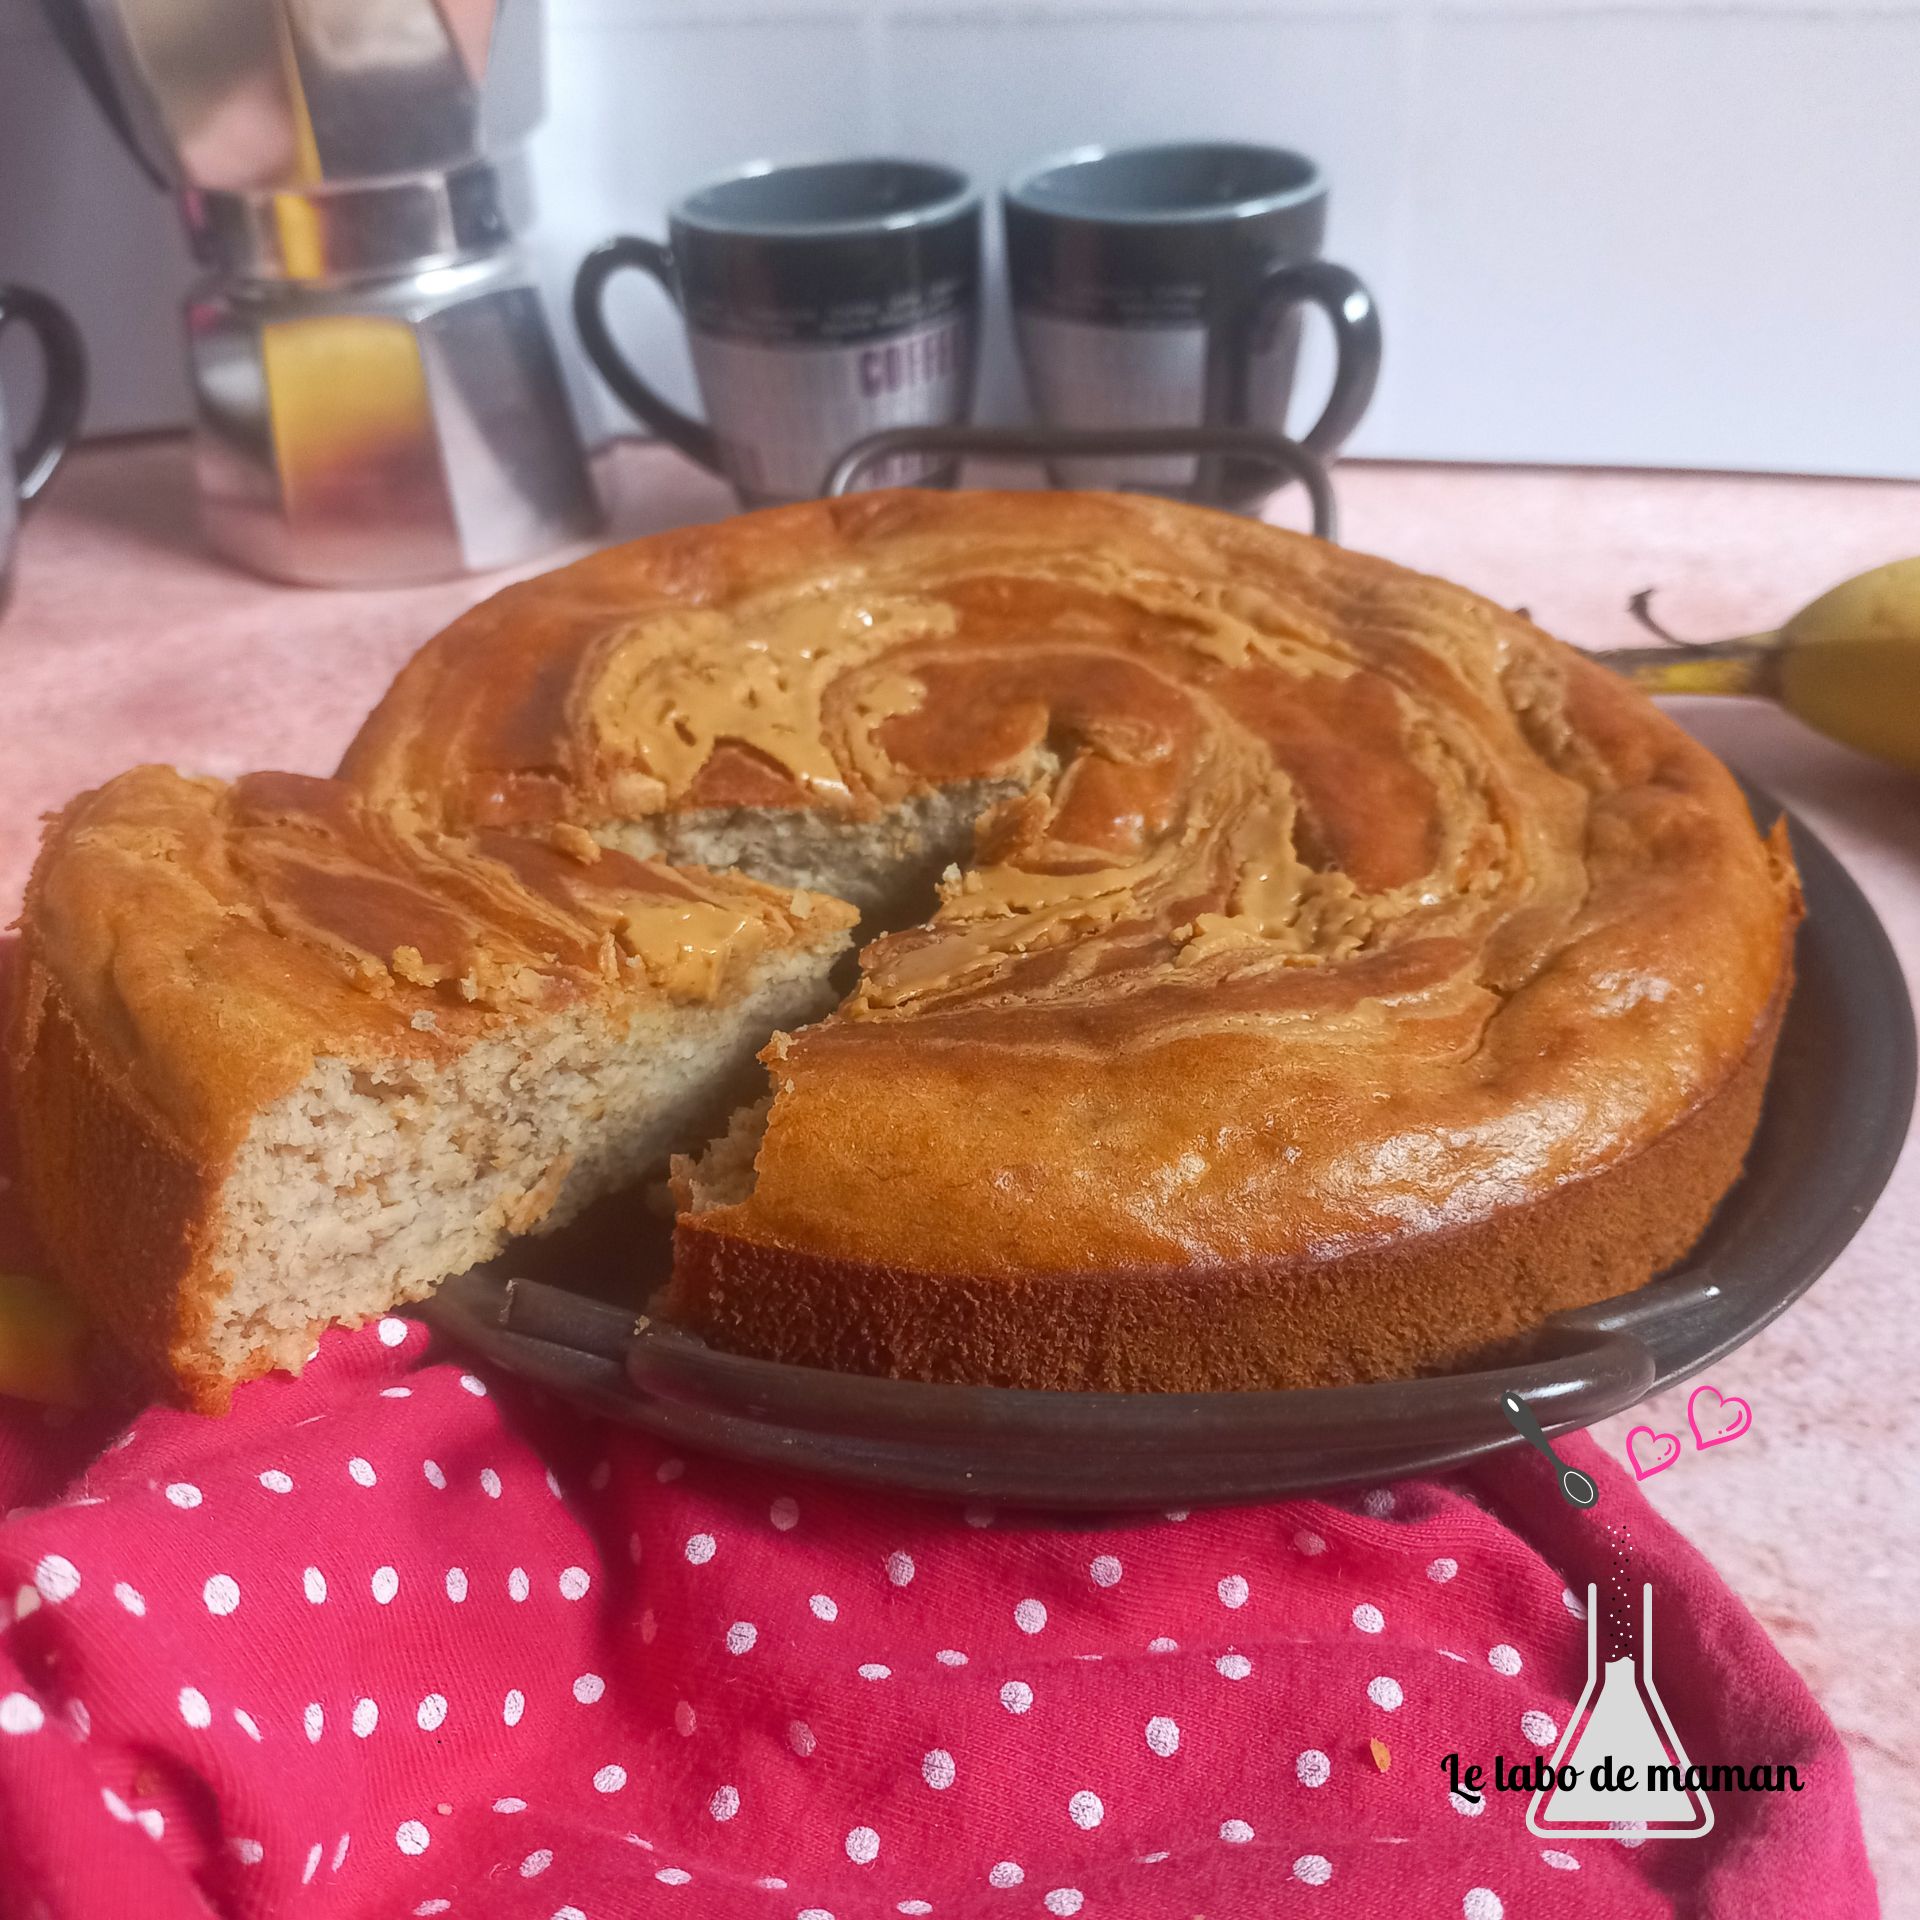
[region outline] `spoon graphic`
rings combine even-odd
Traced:
[[[1500,1397],[1502,1409],[1519,1434],[1550,1461],[1558,1471],[1560,1490],[1569,1503],[1580,1509],[1590,1508],[1597,1502],[1597,1488],[1590,1478],[1579,1470],[1568,1466],[1559,1459],[1535,1418],[1517,1393],[1506,1391]]]

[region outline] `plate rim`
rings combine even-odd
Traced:
[[[1837,1123],[1851,1130],[1844,1177],[1805,1221],[1803,1244],[1755,1297],[1737,1296],[1719,1246],[1757,1208],[1745,1172],[1686,1261],[1627,1294],[1549,1317],[1530,1338],[1561,1350],[1459,1373],[1343,1386],[1186,1394],[1084,1393],[883,1379],[723,1353],[648,1316],[505,1275],[506,1257],[449,1281],[417,1311],[449,1335],[509,1369],[682,1444],[900,1491],[1072,1511],[1251,1502],[1440,1470],[1524,1443],[1497,1410],[1501,1390],[1519,1391],[1550,1435],[1587,1427],[1713,1365],[1762,1331],[1808,1291],[1851,1242],[1891,1178],[1909,1133],[1919,1066],[1913,1003],[1897,951],[1860,883],[1811,827],[1756,784],[1740,780],[1756,818],[1785,818],[1809,907],[1795,953],[1800,977],[1782,1029],[1785,1044],[1799,997],[1824,967],[1850,986],[1818,1003],[1839,1010],[1870,1086],[1866,1102],[1844,1102]],[[1163,1467],[1125,1485],[1013,1471],[995,1447],[1067,1444],[1077,1422],[1084,1442],[1121,1447],[1125,1464]],[[850,1396],[904,1420],[890,1432],[767,1418],[785,1387],[798,1399]],[[1184,1424],[1205,1428],[1206,1451],[1184,1450],[1169,1468],[1163,1452]],[[1767,1113],[1780,1096],[1782,1060],[1776,1059],[1754,1145],[1767,1136]],[[1251,1471],[1225,1489],[1207,1479],[1238,1462]],[[1838,1093],[1840,1075],[1832,1072],[1794,1090]],[[702,1394],[700,1376],[725,1376],[732,1393]],[[1330,1427],[1337,1436],[1309,1449],[1292,1443]],[[980,1451],[975,1465],[955,1457],[971,1443]]]

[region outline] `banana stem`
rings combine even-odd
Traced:
[[[1709,642],[1690,641],[1669,631],[1651,612],[1654,589],[1645,589],[1631,596],[1627,609],[1636,622],[1667,644],[1661,646],[1592,651],[1590,657],[1653,693],[1726,695],[1779,698],[1778,653],[1782,635],[1771,632]]]
[[[1779,698],[1779,640],[1777,634],[1764,634],[1708,643],[1681,643],[1657,647],[1635,647],[1592,651],[1588,657],[1626,677],[1647,692],[1664,694],[1723,695]]]

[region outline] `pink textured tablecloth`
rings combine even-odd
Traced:
[[[201,771],[232,772],[255,764],[327,769],[369,703],[423,636],[498,582],[462,581],[385,593],[331,594],[278,589],[231,572],[197,550],[181,448],[170,441],[84,451],[65,475],[22,548],[14,607],[0,620],[0,683],[11,752],[0,758],[0,895],[11,896],[31,858],[32,816],[76,790],[142,758],[166,759]],[[1904,1310],[1920,1222],[1911,1154],[1894,1187],[1838,1269],[1777,1326],[1729,1361],[1715,1378],[1754,1403],[1754,1427],[1739,1443],[1706,1456],[1691,1454],[1669,1473],[1647,1482],[1648,1495],[1706,1549],[1839,1723],[1859,1779],[1869,1846],[1881,1871],[1889,1913],[1915,1910],[1909,1903],[1920,1881],[1920,1806],[1910,1730],[1911,1701],[1920,1693],[1920,1533],[1904,1495],[1908,1461],[1920,1453],[1920,1409],[1911,1388],[1916,1352],[1912,1316]],[[1621,610],[1626,593],[1643,585],[1663,585],[1663,609],[1674,625],[1704,633],[1763,627],[1842,575],[1920,546],[1920,489],[1895,485],[1621,474],[1544,473],[1351,467],[1342,472],[1347,537],[1353,544],[1446,572],[1514,604],[1526,604],[1550,628],[1587,643],[1616,643],[1629,637]],[[1684,717],[1724,754],[1758,775],[1812,820],[1856,872],[1893,932],[1911,967],[1920,953],[1920,786],[1815,740],[1781,716],[1748,706],[1696,704]],[[616,503],[616,522],[631,531],[711,515],[726,508],[709,484],[656,452],[623,452],[605,470]],[[606,1443],[614,1485],[647,1499],[613,1507],[589,1483],[584,1494],[563,1477],[565,1500],[554,1507],[588,1528],[598,1546],[607,1543],[622,1592],[638,1593],[632,1576],[619,1568],[622,1523],[636,1513],[651,1513],[646,1444],[628,1438]],[[1336,1515],[1327,1525],[1381,1530],[1381,1543],[1391,1543],[1410,1513],[1470,1530],[1482,1523],[1448,1488],[1415,1489],[1391,1517],[1321,1509]],[[1023,1552],[1038,1553],[1043,1540],[1072,1557],[1048,1562],[1048,1575],[1078,1602],[1106,1606],[1135,1577],[1128,1571],[1110,1594],[1088,1572],[1093,1560],[1083,1536],[1020,1535]],[[1204,1524],[1227,1530],[1216,1537],[1164,1522],[1139,1538],[1152,1543],[1111,1549],[1124,1568],[1162,1563],[1173,1567],[1195,1552],[1192,1541],[1237,1542],[1233,1527],[1257,1524],[1251,1516],[1219,1517]],[[517,1911],[523,1906],[496,1905],[509,1878],[532,1885],[525,1911],[550,1913],[568,1899],[595,1916],[597,1910],[540,1874],[523,1874],[523,1864],[548,1844],[528,1842],[530,1850],[453,1911]],[[1275,1509],[1266,1509],[1268,1535],[1248,1536],[1257,1574],[1240,1571],[1253,1590],[1288,1592],[1299,1574]],[[1556,1518],[1553,1501],[1519,1521],[1511,1489],[1499,1496],[1505,1552],[1558,1554],[1571,1574],[1579,1557],[1574,1543],[1552,1545],[1537,1526]],[[44,1638],[57,1651],[64,1636],[81,1634],[89,1609],[78,1600],[46,1606],[8,1630],[15,1655]],[[1540,1630],[1543,1656],[1557,1685],[1578,1624],[1542,1609],[1515,1617]],[[27,1469],[44,1483],[30,1497],[54,1493],[60,1464],[78,1466],[84,1429],[52,1448],[43,1437]],[[47,1552],[69,1560],[87,1578],[80,1560],[49,1543],[30,1558],[22,1558],[15,1529],[48,1524],[47,1516],[17,1521],[5,1530],[9,1573],[18,1573],[37,1595],[34,1575]],[[404,1699],[410,1680],[395,1675],[395,1705],[379,1704],[383,1727],[399,1723],[417,1742],[433,1731],[418,1726],[419,1704]],[[178,1508],[139,1484],[123,1487],[116,1479],[107,1508],[123,1512],[138,1527],[140,1505],[125,1506],[137,1497],[162,1508],[154,1517],[182,1519]],[[1263,1760],[1269,1787],[1284,1786],[1299,1757],[1273,1744],[1292,1737],[1284,1721],[1274,1721]],[[177,1682],[171,1707],[163,1690],[159,1705],[173,1714],[167,1739],[174,1741],[211,1730],[192,1727],[178,1687],[195,1687],[214,1711],[213,1691],[190,1679]],[[1563,1871],[1547,1890],[1523,1905],[1484,1883],[1514,1914],[1582,1910],[1554,1903],[1576,1876]],[[520,1397],[511,1389],[490,1399],[460,1393],[453,1408],[484,1423],[498,1418],[497,1408],[520,1408]],[[1044,1795],[1063,1781],[1068,1757],[1056,1743],[1046,1746],[1052,1772],[1033,1776],[1034,1819],[1044,1810]],[[348,1856],[382,1846],[396,1861],[446,1860],[449,1854],[401,1855],[392,1835],[354,1834]],[[1745,1698],[1727,1663],[1728,1642],[1715,1641],[1718,1677],[1704,1697]],[[268,1510],[290,1510],[234,1459],[223,1469]],[[326,1394],[340,1390],[330,1346],[327,1365],[316,1379],[260,1392]],[[373,1350],[366,1334],[340,1344],[384,1366],[413,1361],[413,1348]],[[1413,1911],[1466,1911],[1476,1920],[1496,1910],[1483,1899],[1479,1913],[1464,1905],[1474,1885],[1451,1895],[1453,1906],[1399,1897]],[[1348,1786],[1372,1762],[1325,1750],[1335,1778]],[[375,1622],[399,1618],[370,1595],[370,1573],[354,1596],[356,1608]],[[709,1810],[691,1825],[702,1841],[747,1831],[732,1821],[714,1824]],[[127,1716],[99,1723],[113,1738],[135,1740],[137,1710],[129,1690]],[[691,1575],[681,1542],[679,1563],[668,1557],[670,1592],[689,1596]],[[1683,1427],[1679,1403],[1643,1409],[1637,1416],[1668,1428]],[[106,1509],[54,1509],[89,1528],[107,1525]],[[1633,1489],[1608,1477],[1608,1499],[1624,1511],[1635,1509]],[[317,1882],[329,1882],[338,1835],[329,1836],[315,1870]],[[338,1645],[328,1640],[328,1658],[347,1660],[351,1651],[345,1629],[314,1625],[323,1634],[343,1635]],[[1462,1711],[1486,1691],[1486,1648],[1472,1688],[1462,1688]],[[1437,1850],[1443,1856],[1467,1829],[1463,1818],[1438,1823],[1438,1832],[1452,1834]],[[366,1773],[381,1780],[393,1762],[362,1747]],[[1410,1777],[1390,1729],[1381,1735],[1395,1748],[1389,1785]],[[1601,1430],[1600,1438],[1617,1456],[1629,1419]],[[668,1504],[659,1521],[671,1528],[701,1516]],[[1044,1912],[1040,1897],[1057,1889],[1026,1881],[1027,1908]],[[177,1531],[156,1534],[154,1550],[169,1565]],[[114,1788],[134,1816],[132,1822],[108,1822],[138,1832],[140,1800]],[[1156,1757],[1135,1729],[1128,1764]],[[1499,1478],[1524,1487],[1528,1463],[1497,1469]],[[454,1817],[436,1811],[414,1815],[432,1833]],[[1641,1854],[1677,1859],[1687,1848],[1664,1842]],[[840,1913],[869,1910],[871,1877],[851,1883],[865,1904]],[[1731,1631],[1740,1650],[1750,1630],[1736,1609]],[[1844,1876],[1828,1884],[1830,1901],[1851,1898]],[[608,1558],[572,1562],[600,1580]],[[219,1820],[206,1829],[218,1838],[260,1839],[259,1834],[227,1833]],[[335,1495],[357,1488],[335,1462]],[[1323,1890],[1348,1890],[1363,1882],[1344,1873]],[[1717,1610],[1725,1604],[1709,1574],[1699,1573]],[[222,1741],[239,1725],[223,1701]],[[634,1699],[658,1707],[650,1678]],[[1094,1888],[1060,1882],[1066,1891],[1080,1890],[1093,1913]],[[872,1685],[853,1695],[874,1716]],[[1368,1570],[1373,1546],[1344,1564]],[[417,1459],[404,1470],[432,1492]],[[107,1744],[85,1757],[87,1767],[103,1766]],[[1610,1873],[1626,1855],[1604,1843]],[[489,1751],[505,1737],[497,1718],[489,1730]],[[731,1783],[748,1805],[746,1788],[738,1781],[716,1780],[709,1793]],[[322,1606],[296,1618],[339,1620]],[[705,1485],[702,1497],[748,1499]],[[1667,1538],[1649,1517],[1643,1541]],[[1280,1876],[1291,1899],[1307,1882]],[[227,1427],[236,1447],[251,1445],[238,1426]],[[1695,1565],[1677,1544],[1675,1565],[1689,1570]],[[459,1775],[462,1795],[475,1791],[474,1775]],[[280,1847],[292,1849],[291,1829],[276,1829]],[[329,1711],[322,1702],[323,1720],[345,1711],[350,1724],[352,1704]],[[956,1797],[937,1794],[941,1808],[968,1804]],[[1211,1892],[1206,1912],[1230,1912]],[[1763,1692],[1779,1701],[1773,1668]],[[194,1804],[225,1808],[219,1792]],[[765,1492],[762,1531],[777,1492]],[[907,1595],[920,1588],[921,1552]],[[1384,1667],[1370,1678],[1406,1679]],[[86,1590],[97,1600],[103,1588],[97,1576]],[[550,1676],[555,1689],[581,1675]],[[203,1621],[240,1620],[209,1614],[198,1602]],[[882,1861],[897,1857],[882,1835]],[[26,1697],[35,1698],[31,1676],[22,1675]],[[1822,1763],[1823,1782],[1834,1778],[1831,1760]],[[1796,1844],[1782,1858],[1809,1858]],[[310,1797],[303,1788],[286,1797],[305,1803]],[[633,1653],[636,1672],[646,1667],[643,1653]],[[834,1873],[861,1862],[830,1862]],[[378,1486],[388,1484],[369,1454]],[[452,1463],[438,1457],[453,1486]],[[194,1507],[183,1516],[190,1522],[204,1510]],[[1003,1902],[985,1911],[1017,1911]],[[1843,1905],[1804,1911],[1852,1911]],[[1831,1822],[1823,1844],[1836,1844]],[[890,1581],[883,1599],[899,1598]],[[349,1374],[359,1359],[341,1358]],[[1010,1643],[996,1626],[996,1646]],[[608,1681],[611,1699],[613,1675],[591,1667]],[[1375,1911],[1350,1904],[1332,1910]],[[1161,1911],[1156,1905],[1115,1911]],[[1542,1659],[1521,1672],[1542,1672]],[[1533,1546],[1522,1547],[1516,1523]],[[1263,1848],[1250,1856],[1272,1863]],[[1777,1804],[1755,1797],[1755,1809]],[[143,1441],[127,1452],[137,1461]],[[494,1471],[506,1476],[507,1466],[496,1462]]]

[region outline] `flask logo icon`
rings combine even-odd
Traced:
[[[1654,1682],[1652,1648],[1652,1588],[1642,1585],[1640,1651],[1600,1662],[1598,1628],[1600,1608],[1596,1586],[1587,1589],[1588,1673],[1579,1701],[1551,1757],[1556,1781],[1538,1790],[1529,1805],[1527,1828],[1540,1837],[1618,1837],[1623,1828],[1643,1829],[1647,1838],[1694,1838],[1711,1831],[1714,1811],[1704,1792],[1683,1783],[1692,1766]]]

